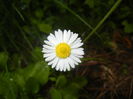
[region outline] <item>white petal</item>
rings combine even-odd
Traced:
[[[73,54],[74,56],[79,58],[83,58],[83,56],[79,55]]]
[[[55,31],[55,37],[58,42],[59,43],[60,43],[59,34],[58,36],[58,31]]]
[[[66,66],[64,66],[63,69],[64,73],[66,70]]]
[[[64,42],[66,42],[67,41],[66,36],[68,35],[66,30],[64,30],[63,41]]]
[[[76,62],[81,63],[81,60],[75,56],[71,55],[70,54],[70,58],[71,58],[76,61]]]
[[[56,49],[54,47],[46,45],[43,45],[44,48],[54,50],[52,49]]]
[[[54,53],[46,53],[48,54],[43,54],[44,59],[45,57],[54,56],[56,54]]]
[[[70,60],[72,60],[75,65],[78,65],[79,63],[70,57],[69,56]]]
[[[68,42],[68,44],[71,44],[72,43],[77,39],[78,35],[79,34],[73,34]]]
[[[54,50],[49,50],[45,48],[43,48],[42,52],[45,53],[52,53],[56,51]]]
[[[52,42],[53,45],[57,45],[58,42],[57,41],[54,35],[52,34],[50,34],[47,38],[51,44]]]
[[[68,58],[69,65],[73,68],[75,68],[74,61],[68,57],[67,60]]]
[[[66,69],[63,70],[67,70],[70,71],[70,67],[67,59],[65,59],[65,65]]]
[[[63,63],[62,59],[59,59],[59,61],[55,69],[58,71],[63,64]]]
[[[56,57],[56,55],[54,54],[50,56],[45,59],[45,61],[50,61]]]
[[[53,64],[52,63],[52,68],[55,68],[58,63],[59,59],[57,56],[52,62]]]
[[[62,65],[60,67],[60,71],[63,71],[64,67],[64,63],[65,65],[64,60],[63,58],[62,60]]]
[[[78,43],[72,46],[70,47],[72,48],[78,48],[82,46],[84,44],[82,43]]]
[[[54,44],[57,45],[59,43],[55,36],[56,35],[50,34],[53,38],[54,40]]]
[[[74,42],[70,44],[72,46],[78,43],[81,43],[81,38],[77,38]]]
[[[69,40],[71,36],[72,32],[70,30],[68,31],[64,30],[64,38],[63,36],[64,40],[63,41],[67,43]]]
[[[76,49],[72,49],[71,52],[73,54],[80,55],[84,55],[84,53],[83,48],[80,48]]]
[[[49,62],[48,61],[48,65],[52,65],[53,64],[53,60]]]
[[[83,51],[85,49],[83,48],[76,48],[71,50],[79,50]]]
[[[61,66],[60,64],[59,70],[63,71],[64,67],[64,61],[62,59]]]
[[[66,69],[66,64],[64,59],[64,65],[62,69],[62,71],[64,71],[65,73]]]
[[[44,43],[50,46],[54,46],[54,44],[46,40],[44,40]]]
[[[58,36],[60,41],[63,42],[63,34],[61,30],[59,28],[58,31]]]
[[[48,65],[52,65],[57,57],[56,58],[52,60],[49,62],[48,61]]]

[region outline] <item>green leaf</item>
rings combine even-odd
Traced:
[[[28,4],[32,1],[30,0],[21,0],[21,2]]]
[[[51,88],[50,91],[51,99],[62,99],[62,97],[60,91],[54,88]]]
[[[22,88],[24,88],[25,84],[25,81],[23,76],[17,73],[13,75],[15,76],[13,77],[16,83]]]
[[[6,64],[7,66],[8,54],[4,52],[0,52],[0,68],[5,69]]]
[[[124,26],[124,31],[127,33],[133,33],[133,24],[129,24],[127,21],[123,21],[122,23]]]
[[[77,85],[77,88],[81,89],[83,87],[87,84],[87,80],[83,77],[77,77],[73,83],[71,84],[76,84],[75,87],[75,89]]]
[[[61,75],[57,78],[56,85],[57,86],[61,87],[65,86],[65,85],[67,82],[67,80],[65,76],[63,75]]]
[[[65,99],[78,99],[77,96],[71,94],[67,94],[62,98]]]
[[[8,92],[7,86],[8,87],[9,87],[8,80],[8,79],[5,75],[1,74],[0,75],[0,94],[4,94],[3,95]]]
[[[47,83],[50,72],[49,70],[50,70],[47,64],[43,62],[41,62],[35,65],[39,67],[40,65],[40,67],[36,73],[35,78],[42,84],[43,84]]]
[[[108,3],[109,5],[113,5],[115,1],[116,0],[109,0]]]
[[[52,28],[49,24],[41,23],[37,25],[39,26],[38,27],[40,31],[46,33],[50,33],[52,30]]]
[[[91,8],[94,8],[94,0],[86,0],[85,3],[86,4]]]
[[[41,18],[43,17],[43,10],[41,9],[37,9],[35,12],[36,17]]]
[[[30,33],[31,32],[30,28],[26,25],[21,28],[23,28],[25,32]]]
[[[67,84],[67,86],[63,88],[62,88],[61,92],[62,92],[63,99],[78,99],[79,95],[78,94],[79,90],[84,87],[87,83],[87,80],[85,78],[81,77],[76,77],[78,78],[74,79],[74,81],[70,81],[70,84]],[[69,98],[70,97],[72,98]]]
[[[55,82],[57,79],[54,77],[49,77],[49,80]]]
[[[37,79],[30,77],[32,78],[29,78],[26,82],[26,89],[28,92],[29,93],[35,94],[38,93],[39,89],[39,84],[38,80],[35,80]]]
[[[77,83],[72,83],[74,82],[70,83],[70,86],[69,84],[61,90],[62,95],[63,99],[77,99],[78,97],[78,93],[79,89],[78,91],[79,87]]]
[[[8,73],[1,73],[0,76],[0,96],[1,94],[4,98],[5,99],[16,99],[17,95],[17,87],[15,83],[14,84],[14,79],[13,79],[11,74],[10,73],[6,74]]]
[[[39,47],[38,47],[34,48],[34,50],[32,52],[32,57],[33,55],[32,60],[35,62],[42,61],[43,59],[42,49]]]
[[[44,84],[47,83],[48,79],[50,73],[49,68],[47,64],[48,63],[43,62],[45,61],[40,61],[42,62],[39,62],[34,65],[29,66],[26,71],[26,76],[25,74],[26,79],[30,79],[28,78],[32,77],[34,78],[39,81],[37,82],[40,82],[40,84]]]

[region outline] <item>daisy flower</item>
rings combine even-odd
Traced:
[[[47,40],[44,40],[45,45],[44,43],[42,51],[43,53],[43,57],[44,57],[46,62],[48,62],[48,66],[49,65],[53,68],[54,68],[58,71],[69,71],[72,69],[70,68],[75,68],[75,65],[77,65],[82,62],[81,61],[80,59],[83,57],[84,53],[84,49],[81,47],[83,44],[81,40],[82,39],[78,37],[78,34],[74,33],[69,30],[67,31],[68,30],[61,31],[59,28],[57,32],[56,30],[53,35],[51,32],[50,34],[47,38]]]

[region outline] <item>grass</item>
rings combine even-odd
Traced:
[[[133,95],[132,94],[133,89],[132,66],[132,38],[131,40],[132,33],[132,29],[131,27],[133,23],[132,17],[133,13],[131,4],[129,5],[130,0],[125,1],[119,0],[101,0],[103,1],[95,0],[78,0],[80,1],[72,0],[44,0],[40,1],[26,0],[28,1],[23,0],[19,1],[15,0],[11,2],[7,1],[0,1],[0,57],[0,99],[18,99],[18,97],[21,99],[63,99],[89,99],[104,98],[102,99],[111,98],[118,99],[123,97],[127,98],[132,99]],[[46,31],[53,31],[58,28],[65,29],[70,29],[74,32],[79,30],[79,35],[81,35],[87,31],[83,40],[85,49],[85,55],[83,59],[81,64],[74,69],[69,72],[58,72],[50,68],[44,60],[41,53],[43,41],[50,33]],[[125,22],[124,26],[122,23]],[[104,42],[99,42],[102,40]],[[99,29],[102,27],[103,29]]]

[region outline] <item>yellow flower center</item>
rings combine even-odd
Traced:
[[[65,43],[61,43],[57,45],[56,48],[56,55],[61,58],[65,58],[69,56],[71,51],[71,49],[69,45]]]

